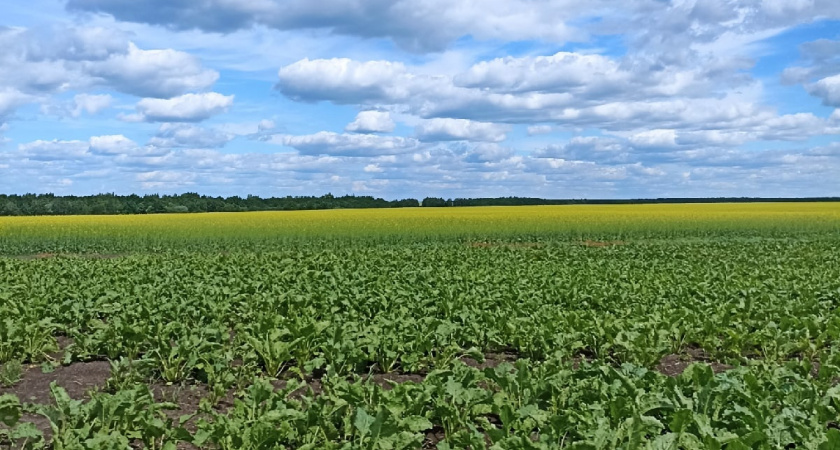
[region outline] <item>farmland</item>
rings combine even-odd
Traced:
[[[640,449],[840,448],[840,203],[758,204],[492,207],[104,216],[0,217],[0,424],[0,448],[241,448]]]

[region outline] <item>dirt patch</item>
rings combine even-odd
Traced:
[[[298,400],[306,396],[310,395],[310,389],[311,389],[313,397],[319,397],[323,392],[323,386],[321,380],[317,378],[306,379],[305,385],[291,392],[289,395],[292,399]],[[271,383],[277,390],[284,390],[288,384],[289,380],[283,379],[279,379],[277,380],[272,380]]]
[[[29,366],[25,371],[20,381],[12,386],[4,388],[0,386],[0,394],[14,394],[24,403],[47,404],[54,404],[50,391],[50,384],[54,381],[66,390],[67,394],[73,399],[80,400],[88,398],[88,392],[100,389],[104,386],[110,375],[110,363],[102,361],[83,363],[76,363],[69,366],[60,366],[50,373],[44,373],[39,366]],[[51,440],[52,433],[49,420],[41,415],[27,413],[22,416],[20,422],[29,422],[42,432],[47,443]]]
[[[656,367],[656,371],[668,376],[674,377],[681,374],[693,363],[698,362],[702,362],[710,365],[714,373],[720,373],[732,369],[732,366],[711,360],[705,350],[695,347],[687,348],[682,354],[671,354],[664,356]]]
[[[580,243],[586,247],[592,247],[599,248],[617,246],[622,246],[628,244],[624,241],[619,240],[609,241],[601,241],[585,240]]]
[[[443,427],[436,424],[432,429],[426,432],[426,436],[423,443],[423,449],[437,449],[437,444],[445,439],[445,433]]]
[[[198,429],[198,421],[206,416],[199,413],[202,398],[210,397],[211,393],[208,386],[202,384],[190,385],[169,385],[157,383],[149,386],[157,403],[170,402],[179,406],[175,409],[162,411],[177,427],[181,416],[188,415],[194,416],[181,425],[194,436]],[[216,411],[225,412],[229,411],[234,405],[234,390],[229,390],[213,407]],[[199,448],[188,442],[177,442],[176,449],[192,449]]]
[[[371,375],[368,379],[379,386],[384,390],[390,390],[393,388],[392,383],[400,384],[407,382],[422,383],[426,377],[420,374],[400,373],[389,373],[387,374],[377,374]]]
[[[71,398],[79,400],[87,397],[89,391],[102,388],[110,376],[110,364],[105,361],[93,361],[95,362],[77,363],[67,366],[60,366],[50,373],[43,373],[39,366],[29,366],[23,374],[21,381],[10,387],[0,389],[0,394],[14,394],[23,402],[43,404],[52,404],[53,402],[50,392],[50,384],[54,381],[66,390]]]
[[[505,362],[513,363],[520,359],[519,355],[513,352],[506,352],[492,353],[493,352],[485,354],[484,362],[479,362],[473,358],[467,357],[462,357],[461,359],[467,366],[482,370],[486,368],[494,368]]]

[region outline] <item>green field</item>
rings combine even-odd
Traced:
[[[840,204],[761,204],[512,207],[317,211],[175,215],[0,218],[0,424],[0,448],[63,448],[360,449],[425,448],[456,449],[654,449],[840,449]]]

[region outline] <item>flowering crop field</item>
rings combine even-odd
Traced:
[[[116,216],[0,217],[0,448],[439,449],[717,449],[840,448],[840,203],[766,203],[445,208]]]

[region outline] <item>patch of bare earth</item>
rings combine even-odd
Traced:
[[[400,384],[408,382],[421,383],[425,380],[425,376],[420,374],[402,373],[384,373],[380,374],[374,374],[369,377],[369,380],[376,384],[385,390],[390,390],[393,388],[393,384]]]
[[[320,396],[323,392],[323,384],[319,378],[309,378],[305,380],[305,384],[293,391],[289,395],[291,398],[299,400],[305,396],[310,396],[315,397]],[[286,379],[279,379],[273,380],[271,382],[275,389],[280,390],[286,389],[290,380]]]
[[[682,374],[692,363],[699,362],[709,364],[714,373],[720,373],[732,369],[732,366],[715,361],[713,361],[703,349],[695,347],[689,347],[681,354],[670,354],[663,357],[660,361],[656,368],[657,371],[665,375],[674,377]]]
[[[110,375],[110,363],[103,361],[97,361],[56,367],[54,371],[45,374],[39,366],[32,366],[27,368],[19,382],[9,387],[0,387],[0,394],[12,394],[17,396],[21,402],[40,404],[55,404],[50,392],[50,384],[53,382],[65,389],[69,397],[76,400],[87,398],[89,392],[101,389],[105,384]],[[21,422],[29,422],[42,432],[46,441],[49,442],[51,435],[51,430],[48,419],[40,415],[26,413],[21,417]]]
[[[443,427],[436,424],[432,429],[426,432],[426,436],[423,443],[423,449],[436,449],[438,444],[445,439],[445,433]]]
[[[110,364],[105,361],[75,363],[68,366],[60,366],[50,373],[44,373],[39,366],[32,366],[27,368],[19,382],[10,387],[0,389],[0,394],[14,394],[23,402],[43,404],[52,404],[53,400],[50,393],[50,384],[54,381],[59,386],[63,387],[71,398],[78,399],[86,398],[88,391],[102,389],[110,375]]]
[[[462,357],[461,361],[468,366],[481,370],[488,368],[494,368],[505,362],[513,364],[515,362],[520,359],[519,355],[513,352],[503,352],[495,353],[491,352],[486,354],[483,363],[469,357]]]
[[[210,397],[212,393],[207,386],[202,384],[186,385],[173,385],[156,383],[149,386],[156,402],[167,402],[176,404],[178,408],[162,411],[177,426],[182,416],[193,416],[181,425],[189,432],[194,435],[198,429],[198,422],[203,416],[199,413],[202,399]],[[233,407],[234,401],[234,393],[232,389],[212,407],[218,411],[226,411]],[[177,442],[176,449],[192,449],[199,448],[188,442]]]

